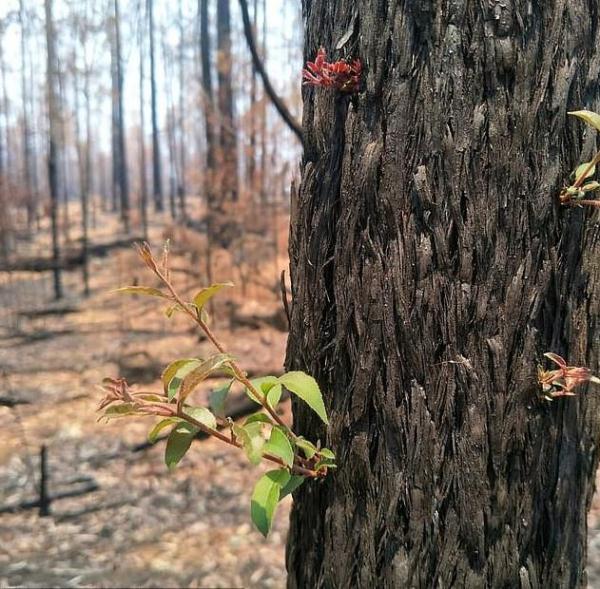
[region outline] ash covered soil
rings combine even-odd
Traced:
[[[160,373],[168,362],[178,357],[205,356],[214,352],[183,317],[166,318],[158,300],[112,295],[110,289],[133,283],[155,285],[132,250],[113,251],[108,258],[92,262],[92,294],[83,299],[79,271],[65,273],[66,299],[59,304],[52,303],[50,279],[26,273],[0,276],[0,293],[4,311],[0,313],[0,396],[25,403],[12,408],[0,407],[0,509],[37,498],[40,446],[47,444],[50,493],[68,492],[96,483],[98,490],[52,503],[52,516],[40,518],[35,509],[0,514],[0,587],[283,587],[285,583],[284,549],[290,500],[282,502],[270,537],[266,540],[250,526],[249,508],[252,486],[266,466],[252,467],[238,451],[214,440],[196,441],[178,468],[169,472],[163,462],[164,443],[134,453],[131,449],[144,442],[155,419],[127,419],[98,424],[95,410],[102,393],[96,388],[103,378],[129,372],[131,383],[145,380],[144,388],[160,387]],[[281,374],[287,334],[265,324],[257,329],[233,326],[225,304],[217,303],[213,326],[227,347],[251,374]],[[282,306],[276,293],[249,285],[247,297],[263,308]],[[174,276],[179,288],[190,295],[206,284],[184,273]],[[225,381],[215,378],[196,394],[198,403],[205,402],[209,391]],[[173,255],[172,266],[189,266],[189,260]],[[228,281],[232,275],[216,272],[215,281]],[[289,420],[289,408],[284,407],[284,418]]]

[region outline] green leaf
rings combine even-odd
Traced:
[[[287,495],[292,493],[304,483],[307,478],[302,476],[296,475],[291,475],[290,479],[286,485],[281,489],[280,494],[279,500],[281,501]]]
[[[229,287],[234,287],[233,283],[228,282],[226,283],[220,283],[214,284],[201,290],[194,296],[193,303],[196,306],[198,310],[202,310],[203,306],[215,295],[224,288]]]
[[[292,466],[294,461],[294,451],[288,438],[280,426],[273,426],[270,437],[263,449],[263,454],[268,453],[273,455],[282,459],[287,466]]]
[[[328,459],[334,461],[336,457],[334,453],[330,449],[326,448],[321,448],[318,452],[321,457],[325,459]]]
[[[289,482],[290,476],[286,469],[282,469],[269,471],[258,480],[254,488],[251,499],[251,520],[264,537],[268,535],[280,496],[281,489]]]
[[[594,164],[588,171],[588,168],[592,162],[589,162],[582,164],[577,167],[575,173],[575,182],[579,182],[587,179],[594,175],[596,171],[596,167]]]
[[[286,373],[278,379],[280,383],[288,389],[292,393],[296,395],[306,403],[321,419],[325,424],[329,423],[323,401],[322,395],[318,385],[314,378],[301,371],[295,371]]]
[[[182,411],[187,415],[211,429],[217,429],[217,422],[215,417],[211,411],[205,407],[201,407],[185,406]]]
[[[161,431],[165,428],[169,426],[179,422],[181,420],[178,418],[167,418],[158,422],[151,430],[148,435],[148,441],[153,444],[156,442]]]
[[[103,417],[109,418],[124,417],[130,415],[134,415],[138,414],[136,407],[131,403],[122,403],[118,405],[112,405],[106,408],[103,413]]]
[[[243,426],[233,425],[233,432],[237,440],[241,443],[246,454],[249,460],[252,464],[257,465],[261,460],[263,453],[263,448],[265,444],[265,440],[262,435],[262,423],[258,422],[254,422]]]
[[[301,437],[300,437],[295,440],[296,445],[301,448],[305,455],[307,459],[311,459],[318,451],[318,448],[311,442]]]
[[[116,289],[113,292],[121,294],[144,295],[158,297],[162,298],[169,299],[170,297],[157,288],[141,286],[129,286]]]
[[[161,377],[163,382],[165,392],[168,396],[169,401],[174,398],[181,383],[184,377],[195,368],[201,364],[202,360],[195,358],[190,358],[186,359],[180,359],[170,363],[163,372]]]
[[[581,187],[582,192],[587,192],[594,191],[600,189],[600,183],[596,181],[592,181],[585,184]]]
[[[570,115],[575,116],[583,120],[587,124],[600,131],[600,115],[594,112],[585,110],[581,110],[567,113]]]
[[[191,445],[193,439],[198,430],[189,424],[183,423],[176,426],[169,435],[165,451],[165,463],[170,470],[175,467],[185,454]]]
[[[273,425],[273,423],[270,417],[264,413],[260,412],[251,415],[245,420],[245,425],[255,422],[259,422],[268,424]]]
[[[219,353],[207,359],[188,373],[183,379],[181,386],[179,398],[181,402],[186,399],[193,390],[215,370],[232,360],[232,356],[228,354]]]
[[[319,460],[315,465],[314,470],[318,471],[323,468],[332,469],[336,469],[337,465],[334,463],[328,460]]]
[[[219,416],[224,417],[225,411],[225,402],[228,394],[234,381],[232,380],[224,385],[212,391],[210,395],[209,401],[209,405],[211,409],[215,414]]]
[[[263,393],[267,397],[267,401],[270,407],[274,409],[279,402],[282,394],[282,388],[277,377],[273,376],[265,376],[251,380],[252,385],[259,391]],[[262,405],[261,401],[248,389],[246,387],[246,393],[249,397],[249,398],[257,403]]]

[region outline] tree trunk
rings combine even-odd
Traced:
[[[21,62],[21,83],[22,105],[22,125],[23,135],[22,139],[23,149],[23,167],[25,188],[27,192],[26,201],[27,219],[28,231],[32,231],[35,218],[37,205],[32,178],[32,171],[34,164],[31,147],[31,137],[32,135],[29,114],[28,99],[27,66],[26,57],[27,55],[28,33],[26,25],[27,15],[25,12],[24,0],[19,0],[19,23],[21,30],[20,40]]]
[[[234,125],[234,107],[232,73],[231,22],[229,0],[217,0],[217,44],[218,48],[217,57],[218,101],[220,120],[219,157],[220,196],[221,201],[237,201],[238,195],[237,140],[236,129]]]
[[[155,210],[159,212],[164,211],[161,171],[160,145],[159,140],[157,103],[156,76],[155,49],[154,12],[154,0],[147,0],[147,6],[149,26],[150,51],[150,70],[151,92],[151,112],[152,134],[153,158],[153,194]]]
[[[140,197],[140,210],[144,240],[148,240],[148,216],[147,212],[148,208],[148,189],[146,163],[145,138],[145,102],[144,98],[145,92],[145,81],[144,64],[145,60],[144,41],[144,31],[142,26],[140,26],[139,35],[140,64],[139,73],[139,99],[140,121]]]
[[[362,92],[348,98],[331,90],[304,87],[305,146],[301,186],[293,203],[290,247],[293,305],[286,368],[307,370],[319,380],[332,420],[327,432],[303,407],[295,407],[296,430],[335,449],[339,468],[324,481],[304,484],[295,495],[287,553],[289,587],[580,587],[585,585],[586,521],[598,459],[599,399],[591,392],[550,402],[540,400],[536,370],[548,350],[598,373],[600,354],[600,245],[593,211],[559,207],[557,194],[572,169],[591,155],[596,139],[565,111],[583,108],[599,110],[600,25],[596,2],[553,0],[541,3],[509,2],[315,2],[304,0],[306,59],[312,59],[322,44],[331,57],[360,57],[365,68]]]
[[[202,84],[205,119],[206,157],[206,169],[204,177],[204,190],[206,206],[207,231],[206,268],[208,284],[212,284],[212,245],[214,241],[215,189],[215,166],[216,162],[215,151],[216,146],[215,131],[215,116],[211,66],[211,49],[208,14],[208,0],[199,0],[198,6],[200,30],[200,52],[202,76]]]
[[[120,25],[120,21],[119,0],[114,0],[114,12],[115,26],[114,30],[115,40],[115,57],[116,61],[115,65],[116,87],[117,115],[117,141],[119,157],[118,158],[118,180],[120,199],[121,218],[125,232],[128,233],[130,229],[130,224],[129,219],[130,213],[128,172],[126,150],[124,117],[123,106],[123,82],[122,59]]]
[[[59,127],[58,100],[56,87],[57,79],[57,66],[55,44],[55,33],[52,12],[52,0],[45,0],[45,19],[47,58],[47,91],[49,126],[48,169],[48,180],[50,192],[50,206],[51,224],[54,289],[55,298],[59,299],[63,297],[61,272],[59,263],[60,257],[60,250],[58,230],[58,155],[57,146],[60,133]]]

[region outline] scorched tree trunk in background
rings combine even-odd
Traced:
[[[294,408],[298,431],[320,439],[337,452],[339,470],[322,482],[304,484],[295,496],[287,558],[290,587],[577,587],[585,584],[586,514],[592,495],[600,430],[598,397],[591,392],[549,403],[538,400],[536,371],[546,350],[597,371],[600,354],[600,255],[598,224],[592,211],[558,206],[557,194],[573,167],[592,153],[595,140],[566,110],[599,109],[600,25],[596,0],[448,2],[305,1],[305,59],[312,59],[322,44],[333,57],[360,57],[365,71],[362,92],[348,98],[323,88],[304,90],[305,149],[300,190],[293,204],[290,252],[294,302],[286,368],[305,369],[319,379],[331,416],[331,427],[325,431],[310,412]]]

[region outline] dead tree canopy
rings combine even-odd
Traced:
[[[294,408],[298,432],[334,448],[340,469],[323,483],[304,484],[295,495],[287,557],[290,587],[578,587],[585,586],[586,520],[598,458],[599,397],[585,394],[549,403],[539,400],[536,370],[548,350],[597,372],[600,355],[600,252],[598,226],[589,210],[560,208],[557,196],[570,171],[592,151],[593,141],[583,142],[583,127],[565,112],[600,105],[597,75],[600,52],[598,11],[595,2],[552,0],[541,3],[491,2],[305,2],[305,60],[312,60],[321,45],[334,58],[361,58],[365,70],[361,92],[347,97],[323,88],[304,89],[304,152],[301,187],[293,208],[290,249],[293,298],[287,367],[315,374],[325,395],[332,422],[327,432],[308,411]]]

